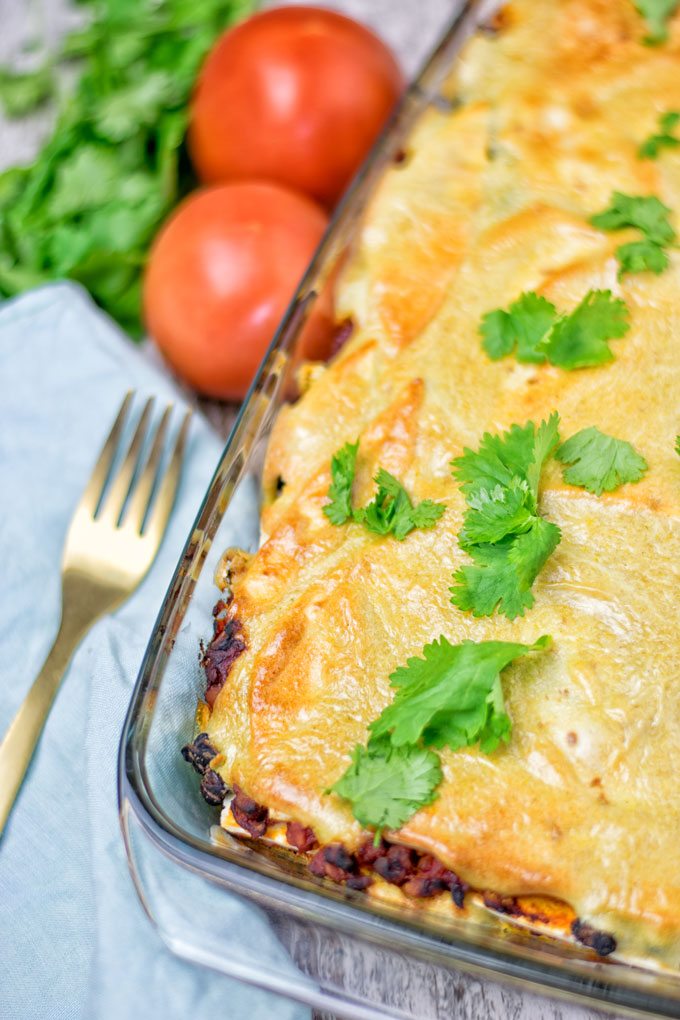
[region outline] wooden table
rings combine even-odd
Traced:
[[[348,986],[382,1001],[382,990],[398,987],[403,998],[399,1004],[424,1020],[595,1020],[605,1015],[597,1011],[586,1010],[457,973],[444,973],[417,963],[399,961],[398,971],[376,952],[370,959],[362,948],[360,959],[353,956],[351,942],[319,938],[319,933],[278,918],[277,933],[303,970],[317,968],[328,973],[340,967],[347,976]],[[452,4],[446,0],[333,0],[308,0],[337,8],[371,25],[396,49],[408,74],[413,75],[451,13]],[[26,38],[44,38],[49,45],[83,15],[69,8],[66,0],[37,0],[30,4],[17,0],[0,0],[0,64],[14,59]],[[30,159],[41,139],[50,131],[51,113],[47,109],[23,121],[8,123],[0,120],[0,167]],[[219,431],[226,435],[235,413],[234,407],[201,401],[202,408]],[[334,1020],[330,1014],[317,1013],[314,1020]],[[229,1020],[246,1020],[237,1016]]]

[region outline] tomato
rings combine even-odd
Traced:
[[[328,217],[311,199],[277,185],[257,182],[228,184],[199,191],[188,197],[174,212],[153,244],[144,280],[143,299],[145,321],[150,334],[179,376],[200,392],[215,398],[242,399],[286,308],[325,229]]]
[[[271,179],[304,191],[329,206],[335,202],[361,164],[404,86],[400,68],[388,48],[368,29],[336,12],[312,7],[284,7],[261,12],[226,32],[218,41],[202,68],[190,109],[189,151],[200,178],[207,183],[249,178]]]

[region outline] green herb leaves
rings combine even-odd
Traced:
[[[668,111],[660,116],[658,121],[659,131],[648,138],[642,143],[638,151],[640,158],[645,159],[657,159],[664,148],[670,149],[680,147],[680,138],[674,133],[680,124],[680,111]]]
[[[675,241],[675,231],[669,220],[671,210],[655,196],[632,196],[614,191],[608,209],[591,217],[591,224],[607,232],[631,227],[637,229],[644,235],[644,240],[624,244],[615,251],[620,267],[619,276],[632,272],[649,271],[659,274],[667,267],[669,260],[664,248]]]
[[[370,726],[371,736],[367,746],[356,747],[349,768],[331,789],[351,803],[354,815],[361,824],[377,828],[398,828],[420,808],[433,802],[442,774],[439,757],[425,746],[459,748],[478,744],[484,753],[491,753],[511,736],[511,721],[505,709],[500,673],[519,657],[548,648],[552,640],[544,635],[532,645],[492,641],[451,645],[444,636],[424,647],[422,658],[411,658],[390,676],[391,685],[397,689],[395,699]]]
[[[630,443],[604,434],[597,428],[593,426],[580,431],[561,445],[556,453],[556,458],[561,462],[570,466],[564,472],[564,480],[570,484],[582,487],[599,496],[603,492],[610,492],[625,483],[638,482],[649,468],[646,462],[636,451]]]
[[[478,743],[485,754],[494,751],[501,741],[509,740],[511,723],[506,713],[499,673],[516,659],[533,651],[543,650],[551,643],[546,635],[530,646],[516,643],[486,641],[477,643],[469,641],[453,646],[443,636],[423,648],[423,658],[411,658],[391,675],[390,680],[397,693],[393,701],[370,727],[372,739],[387,736],[394,747],[416,744],[421,738],[426,745],[456,749]]]
[[[625,302],[612,296],[611,291],[589,291],[572,313],[560,317],[545,340],[546,357],[551,364],[570,370],[598,366],[613,360],[614,356],[609,344],[609,340],[623,337],[629,329],[628,312]]]
[[[330,790],[351,803],[354,816],[363,825],[371,827],[397,829],[419,809],[436,799],[436,790],[443,776],[438,754],[417,746],[394,747],[388,740],[370,742],[368,747],[357,746],[352,757],[352,764]]]
[[[668,219],[671,210],[655,196],[631,196],[618,192],[613,192],[609,208],[591,218],[591,223],[600,229],[610,231],[630,227],[638,228],[649,240],[658,244],[666,244],[674,239],[675,232]]]
[[[516,354],[518,362],[541,363],[546,359],[545,351],[540,350],[540,345],[557,318],[557,310],[551,302],[533,292],[524,292],[506,311],[500,310],[491,311],[484,316],[480,328],[480,332],[483,338],[482,344],[489,357],[496,360],[512,353],[517,348]]]
[[[217,37],[235,18],[250,11],[250,0],[139,0],[134,3],[98,3],[86,0],[93,17],[87,26],[66,38],[61,57],[81,61],[79,79],[59,118],[53,135],[30,168],[13,168],[0,175],[0,299],[52,279],[68,277],[86,285],[97,301],[133,335],[140,335],[140,276],[148,247],[165,215],[190,183],[180,165],[180,149],[186,129],[186,106],[200,63]],[[0,73],[0,97],[11,113],[24,113],[48,97],[54,86],[50,64],[30,75]]]
[[[15,72],[6,68],[0,68],[0,99],[5,115],[10,118],[16,118],[25,116],[52,96],[54,87],[53,73],[50,64],[48,63],[30,72]]]
[[[512,353],[516,345],[516,357],[519,362],[539,363],[547,361],[554,365],[570,370],[601,365],[614,358],[608,340],[623,337],[629,328],[626,303],[613,297],[609,290],[589,291],[579,305],[570,313],[560,315],[552,303],[533,292],[525,292],[506,311],[498,310],[488,313],[483,317],[480,329],[483,346],[489,357],[496,360]]]
[[[657,45],[667,40],[668,36],[667,22],[680,6],[680,0],[633,0],[635,8],[647,22],[648,34],[643,41],[649,45]]]
[[[331,483],[328,491],[329,503],[323,507],[323,512],[332,524],[340,526],[353,518],[352,501],[351,503],[352,490],[356,469],[356,462],[359,445],[358,441],[353,444],[348,442],[333,455],[331,462]]]
[[[363,508],[352,508],[352,488],[356,471],[356,464],[359,441],[353,444],[347,442],[333,457],[331,463],[331,483],[328,493],[330,502],[323,507],[324,514],[335,525],[341,525],[350,520],[363,524],[367,530],[382,536],[392,535],[400,542],[416,528],[428,529],[433,527],[445,511],[445,507],[428,499],[414,506],[400,482],[384,469],[380,468],[375,477],[377,491],[373,500]]]
[[[559,416],[555,413],[537,429],[532,421],[522,427],[515,425],[503,435],[484,434],[478,451],[465,449],[463,456],[453,461],[455,477],[460,481],[468,504],[458,543],[469,555],[474,563],[460,567],[454,576],[451,601],[461,610],[470,611],[476,616],[489,616],[496,610],[511,619],[521,615],[535,603],[531,589],[538,574],[560,541],[560,528],[538,515],[538,490],[542,467],[559,442]]]

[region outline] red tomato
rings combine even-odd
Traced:
[[[311,199],[270,183],[232,183],[200,191],[186,198],[163,227],[152,248],[144,282],[143,302],[146,327],[178,375],[200,392],[216,398],[242,399],[284,312],[325,229],[327,217]]]
[[[211,183],[238,178],[267,178],[297,188],[328,204],[335,202],[361,164],[404,86],[403,78],[395,58],[379,38],[363,26],[335,12],[313,7],[283,7],[259,13],[225,33],[218,41],[203,65],[191,106],[188,148],[201,180]]]

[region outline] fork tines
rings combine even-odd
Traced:
[[[94,469],[81,502],[97,520],[147,536],[159,538],[163,534],[174,500],[192,412],[187,409],[180,427],[165,470],[161,473],[161,463],[168,436],[173,404],[166,406],[156,429],[148,456],[144,458],[155,399],[151,397],[146,401],[124,458],[116,470],[112,470],[119,449],[134,396],[134,391],[129,391],[126,395]]]

